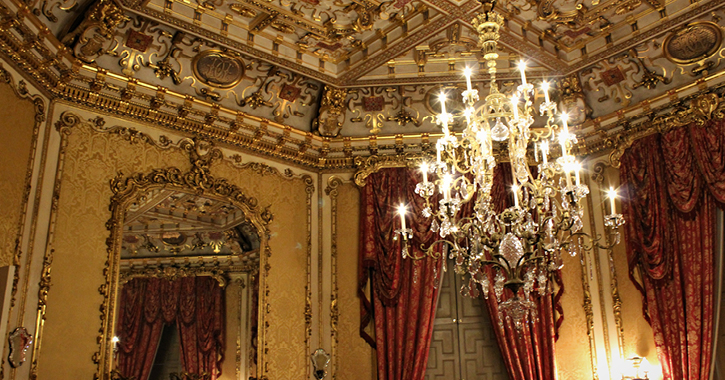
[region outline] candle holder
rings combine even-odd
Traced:
[[[415,193],[420,196],[423,197],[429,197],[433,195],[435,190],[435,186],[432,182],[428,182],[426,183],[420,183],[416,184]]]
[[[398,236],[401,236],[403,241],[402,244],[402,254],[403,258],[407,258],[409,256],[408,251],[408,240],[412,240],[413,236],[412,229],[408,228],[402,229],[396,229],[394,232],[393,240],[396,241],[398,240]]]

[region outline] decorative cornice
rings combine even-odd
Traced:
[[[683,102],[675,106],[674,110],[664,115],[653,117],[650,121],[641,123],[636,130],[628,134],[621,134],[608,140],[607,144],[613,147],[613,149],[609,156],[609,164],[614,167],[619,167],[621,163],[620,160],[625,151],[637,140],[650,135],[658,133],[665,133],[673,129],[689,125],[694,123],[698,125],[703,125],[710,120],[722,120],[725,116],[725,102],[721,102],[722,94],[714,93],[706,93],[693,98],[689,103],[689,107],[685,106]]]

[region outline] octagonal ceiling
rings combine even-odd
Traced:
[[[127,88],[101,84],[102,89],[128,100],[135,84],[157,89],[156,100],[168,90],[185,98],[177,108],[178,117],[210,115],[199,104],[237,113],[237,121],[248,115],[327,137],[430,133],[439,131],[432,121],[438,106],[430,97],[441,90],[458,91],[462,85],[461,69],[466,66],[478,68],[473,84],[485,94],[488,79],[471,22],[481,5],[476,0],[119,0],[25,0],[30,13],[77,58],[77,67],[91,68],[100,77],[126,78]],[[495,6],[506,19],[499,44],[498,75],[504,91],[511,91],[519,78],[513,64],[522,58],[529,63],[528,76],[535,82],[548,78],[557,84],[554,96],[561,108],[575,115],[575,124],[584,125],[643,102],[660,99],[683,87],[707,85],[723,71],[723,0],[503,0]],[[74,77],[71,82],[95,82]]]

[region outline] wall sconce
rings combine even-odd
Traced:
[[[635,356],[623,360],[622,377],[623,380],[649,380],[649,374],[651,371],[651,366],[646,358]]]
[[[327,375],[326,369],[330,361],[330,354],[326,353],[324,349],[320,348],[311,354],[311,359],[313,367],[313,372],[315,379],[321,380]]]

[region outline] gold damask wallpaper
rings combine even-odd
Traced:
[[[338,187],[337,220],[337,271],[339,319],[338,324],[338,357],[335,378],[340,380],[347,379],[372,380],[376,378],[375,352],[359,335],[360,315],[360,300],[357,295],[359,232],[359,208],[360,196],[358,188],[353,183],[344,183]]]
[[[99,310],[102,300],[98,290],[104,281],[103,270],[107,256],[105,240],[109,235],[105,225],[110,216],[109,201],[112,195],[109,182],[120,170],[124,175],[172,166],[185,171],[190,167],[188,155],[176,146],[162,149],[143,142],[132,142],[113,134],[94,131],[84,124],[74,127],[67,139],[61,177],[55,233],[51,243],[54,254],[52,278],[38,370],[38,377],[48,379],[91,379],[96,369],[91,357],[97,349],[96,338],[100,326]],[[257,198],[261,207],[269,206],[274,218],[271,224],[269,286],[268,347],[269,378],[304,378],[306,359],[305,334],[305,294],[308,247],[308,216],[309,206],[306,182],[300,178],[291,179],[271,172],[221,162],[212,165],[211,174],[226,179],[243,189],[246,195]],[[68,352],[73,352],[74,360],[69,360]]]
[[[107,256],[105,239],[110,235],[105,225],[110,216],[109,203],[112,194],[109,182],[119,170],[127,174],[138,172],[147,172],[155,168],[174,166],[186,169],[189,164],[187,156],[177,149],[162,150],[143,143],[132,144],[115,135],[95,132],[84,125],[74,127],[67,139],[66,156],[63,162],[55,232],[51,244],[54,254],[52,266],[52,283],[49,293],[45,327],[39,356],[38,373],[40,379],[92,379],[96,367],[90,358],[97,349],[96,338],[100,326],[99,310],[102,300],[98,289],[104,282],[103,270]],[[68,361],[70,351],[76,359]]]
[[[589,345],[589,339],[587,333],[587,320],[584,308],[584,291],[582,285],[582,270],[579,256],[572,257],[567,254],[563,254],[564,268],[562,272],[565,290],[561,300],[564,312],[564,320],[559,332],[559,339],[555,346],[557,361],[557,367],[560,380],[584,380],[593,378]]]
[[[36,128],[33,102],[21,100],[17,96],[9,84],[0,84],[0,104],[13,104],[13,107],[0,107],[0,134],[3,138],[3,147],[0,151],[0,192],[0,216],[0,266],[6,266],[12,263],[16,242],[20,228],[21,219],[27,199],[25,192],[29,178],[27,178]]]
[[[269,325],[265,342],[270,349],[267,353],[268,373],[271,380],[294,378],[299,379],[305,378],[308,353],[305,341],[305,318],[307,275],[307,264],[308,250],[311,243],[308,239],[308,206],[308,187],[303,178],[287,178],[273,169],[243,164],[237,165],[224,161],[211,168],[213,175],[227,179],[238,186],[247,194],[256,197],[261,207],[270,205],[274,218],[270,226],[271,234],[269,242],[272,254],[269,258],[270,269],[267,281],[270,292],[268,296],[269,310],[266,321]]]

